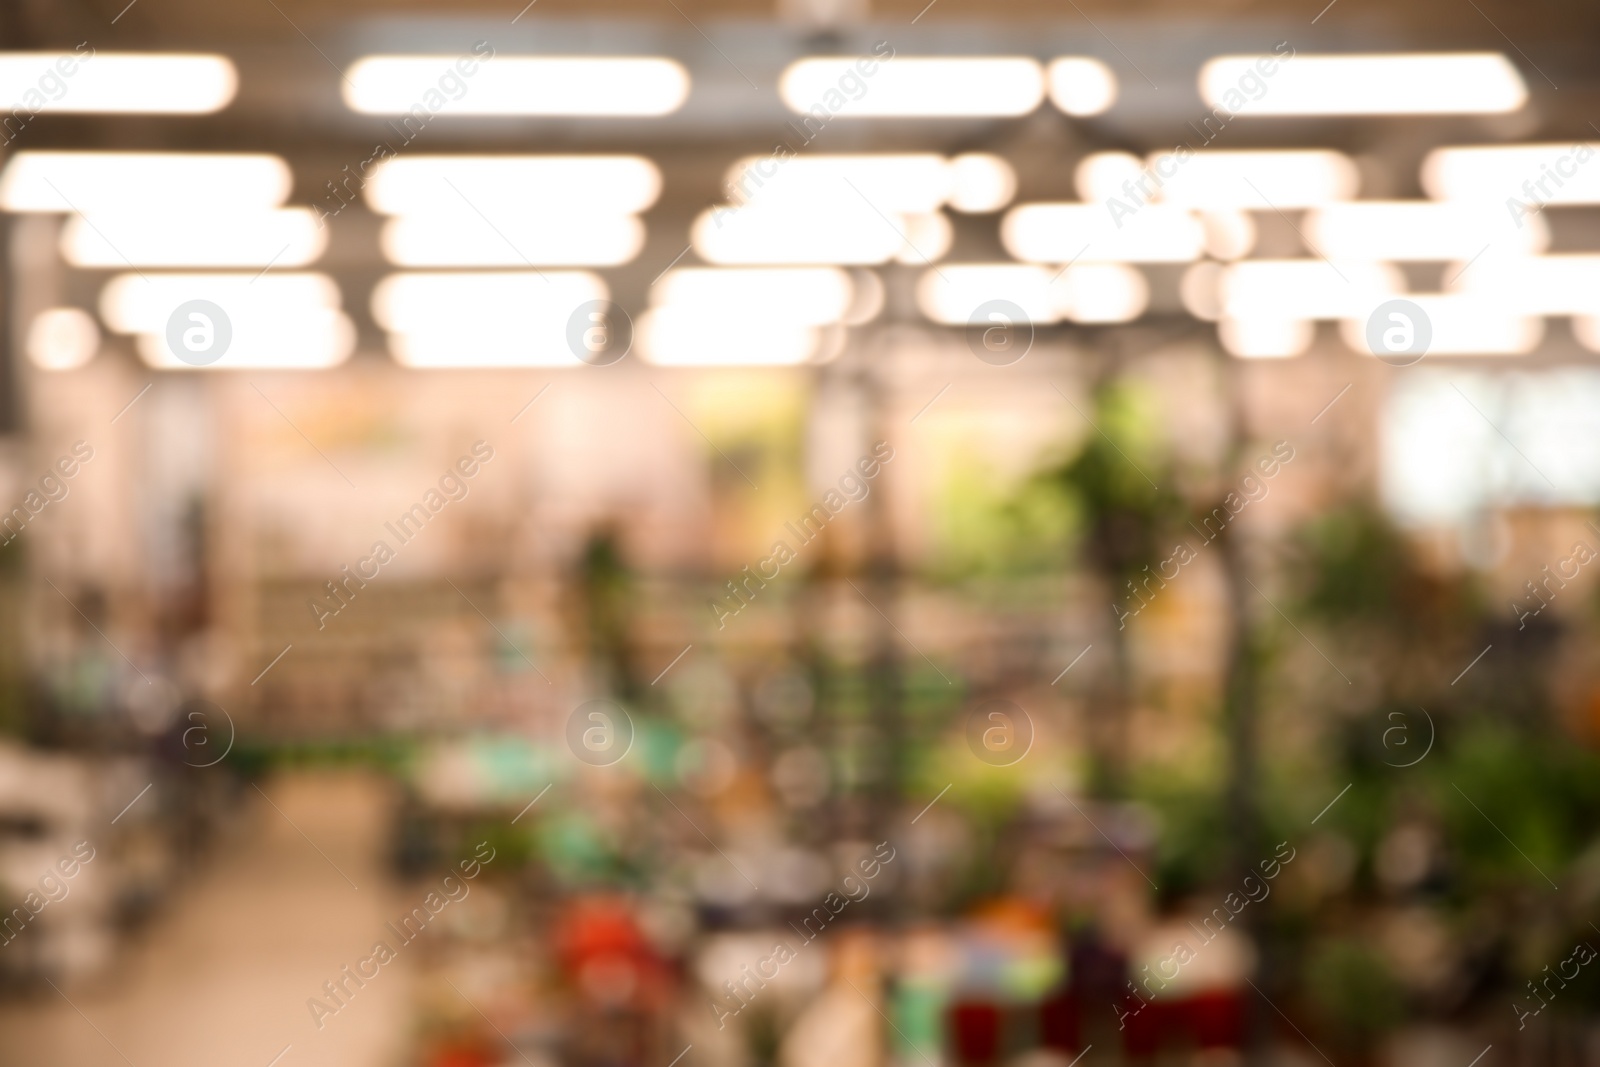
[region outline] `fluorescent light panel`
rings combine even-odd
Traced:
[[[35,113],[205,114],[220,111],[233,100],[239,83],[233,63],[224,56],[208,54],[94,52],[92,48],[84,52],[0,52],[0,102],[5,102],[13,120],[20,110]]]
[[[79,268],[164,267],[298,267],[314,262],[326,248],[328,236],[309,209],[293,208],[274,211],[224,214],[97,212],[91,218],[72,216],[63,228],[60,245],[64,259]]]
[[[1019,205],[1006,213],[1001,226],[1001,239],[1008,252],[1019,260],[1042,263],[1091,262],[1190,262],[1201,256],[1205,246],[1204,227],[1191,212],[1162,204],[1146,204],[1131,214],[1114,219],[1105,204],[1036,203]]]
[[[1308,214],[1303,227],[1312,252],[1337,260],[1443,261],[1512,256],[1521,257],[1544,251],[1549,241],[1549,231],[1538,215],[1514,221],[1502,205],[1484,202],[1475,203],[1416,201],[1357,201],[1323,207]]]
[[[906,154],[829,154],[779,160],[766,155],[741,159],[728,170],[724,183],[732,201],[743,205],[758,199],[781,199],[791,202],[827,203],[837,200],[866,200],[882,211],[892,213],[932,213],[947,204],[965,212],[994,212],[1009,202],[1016,188],[1015,172],[1004,159],[984,152],[948,158],[932,153]]]
[[[392,218],[384,226],[379,240],[386,259],[394,265],[413,267],[512,267],[558,265],[585,266],[614,266],[632,261],[644,245],[646,226],[633,215],[579,215],[565,214],[504,216],[488,219],[471,212],[442,212],[433,214]]]
[[[1406,54],[1294,55],[1290,59],[1275,55],[1235,55],[1216,57],[1203,65],[1199,78],[1200,92],[1207,105],[1245,116],[1444,114],[1497,114],[1519,110],[1528,98],[1527,88],[1517,70],[1502,53],[1420,53]]]
[[[234,274],[210,273],[202,274],[123,274],[112,277],[101,292],[100,316],[113,331],[137,334],[137,349],[148,366],[171,370],[316,369],[338,365],[348,358],[355,346],[354,324],[340,311],[338,286],[326,275],[311,273]],[[179,359],[167,349],[166,331],[169,318],[182,304],[198,299],[210,300],[228,315],[233,338],[222,359],[200,368]]]
[[[400,364],[417,368],[494,368],[583,365],[568,345],[567,328],[572,315],[585,303],[610,297],[603,278],[588,271],[506,271],[462,273],[399,273],[382,279],[372,296],[372,312],[379,325],[389,332],[390,353]]]
[[[1017,117],[1034,111],[1045,96],[1044,75],[1038,61],[1024,57],[898,57],[885,61],[870,57],[814,57],[796,61],[783,72],[778,89],[785,104],[797,114],[834,118],[913,117],[938,118]],[[863,75],[861,63],[874,64],[871,74]]]
[[[577,56],[496,56],[482,60],[444,55],[381,55],[364,57],[351,66],[342,92],[347,106],[361,113],[401,115],[416,112],[462,116],[661,116],[678,110],[687,98],[691,84],[687,70],[675,60],[663,57]]]
[[[849,273],[834,267],[806,268],[682,268],[669,271],[652,287],[652,303],[656,306],[691,311],[713,318],[719,315],[734,317],[752,315],[797,325],[826,325],[844,321],[854,302],[854,287]]]
[[[437,211],[481,211],[493,219],[502,213],[535,210],[550,214],[569,211],[635,213],[651,208],[661,193],[662,183],[659,168],[647,158],[629,155],[597,155],[441,156],[435,155],[386,160],[379,165],[364,190],[368,205],[381,214],[428,214]]]
[[[1287,150],[1198,151],[1184,159],[1172,153],[1154,153],[1144,162],[1151,175],[1144,187],[1151,188],[1160,180],[1157,196],[1162,202],[1200,209],[1232,209],[1272,211],[1311,207],[1352,199],[1359,189],[1359,173],[1354,161],[1339,151],[1315,150]],[[1129,194],[1121,183],[1128,180],[1126,174],[1117,176],[1115,190],[1105,194],[1127,198]]]
[[[1046,74],[1050,99],[1058,109],[1069,115],[1084,117],[1100,114],[1108,110],[1117,98],[1117,83],[1114,74],[1106,64],[1097,59],[1082,57],[1062,57],[1054,60],[1048,65]]]
[[[0,175],[0,208],[14,212],[129,212],[208,213],[266,211],[282,205],[291,190],[292,176],[288,165],[276,155],[251,154],[68,151],[25,151],[15,154]]]
[[[1440,148],[1433,151],[1425,158],[1421,173],[1423,187],[1431,198],[1443,200],[1487,200],[1506,210],[1507,199],[1515,199],[1531,210],[1541,203],[1564,204],[1600,204],[1600,142]]]

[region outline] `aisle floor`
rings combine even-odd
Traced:
[[[365,955],[384,920],[396,911],[399,896],[382,869],[387,804],[382,787],[367,779],[345,775],[297,774],[261,783],[270,803],[251,788],[253,802],[233,840],[222,842],[211,860],[134,942],[112,976],[89,986],[0,1003],[0,1065],[13,1067],[269,1067],[333,1067],[389,1067],[402,1062],[410,1031],[407,1009],[410,978],[403,957],[318,1031],[306,1002],[345,965]]]

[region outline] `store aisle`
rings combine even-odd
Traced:
[[[346,965],[364,956],[398,901],[381,865],[388,803],[382,784],[364,776],[316,773],[281,776],[262,783],[251,811],[232,841],[223,842],[212,860],[126,952],[113,980],[56,994],[0,1004],[0,1064],[12,1067],[265,1067],[288,1046],[277,1067],[386,1067],[397,1062],[409,1040],[406,960],[386,968],[318,1031],[305,1002]]]

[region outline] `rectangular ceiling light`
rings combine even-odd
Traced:
[[[692,307],[655,307],[640,317],[638,336],[641,359],[657,366],[704,367],[795,366],[812,360],[824,346],[824,331],[819,328],[748,313],[723,314]]]
[[[803,268],[681,268],[668,271],[652,288],[653,306],[689,309],[712,316],[757,315],[774,320],[806,325],[826,325],[843,321],[851,310],[856,292],[848,272],[832,267]]]
[[[793,62],[781,76],[779,90],[784,103],[795,113],[827,121],[832,118],[911,117],[943,118],[1018,117],[1036,110],[1045,95],[1044,71],[1035,59],[1024,57],[898,57],[888,60],[866,57],[812,57]]]
[[[1432,334],[1427,349],[1427,356],[1519,356],[1531,353],[1544,336],[1544,319],[1537,317],[1518,316],[1495,304],[1468,294],[1410,294],[1406,299],[1417,305],[1428,318]],[[1343,320],[1340,330],[1345,343],[1356,352],[1372,355],[1366,339],[1366,315]]]
[[[987,327],[1017,325],[991,304],[1004,300],[1017,308],[1025,322],[1048,325],[1065,319],[1081,323],[1129,322],[1142,314],[1148,305],[1149,289],[1141,271],[1118,263],[1078,263],[1058,272],[1045,267],[1011,263],[955,264],[924,272],[916,287],[918,307],[932,320],[946,325]]]
[[[1539,204],[1600,204],[1600,167],[1589,165],[1600,150],[1600,143],[1539,144],[1440,148],[1427,154],[1421,172],[1422,185],[1430,197],[1441,200],[1488,200],[1506,210],[1507,200],[1516,200],[1531,212]]]
[[[1247,260],[1222,268],[1217,303],[1224,319],[1243,321],[1259,320],[1268,321],[1334,319],[1364,317],[1386,298],[1404,291],[1404,279],[1398,268],[1388,264],[1345,263],[1337,267],[1323,260]]]
[[[355,327],[339,309],[339,290],[330,277],[312,273],[164,274],[148,275],[130,273],[114,276],[101,291],[100,316],[113,331],[138,335],[137,347],[146,364],[159,369],[314,369],[335,366],[347,359],[355,347]],[[180,357],[169,348],[168,336],[176,322],[180,337],[187,326],[198,325],[189,316],[192,302],[199,300],[214,304],[224,318],[205,323],[211,338],[226,337],[220,356],[208,364]]]
[[[413,267],[540,267],[549,265],[614,266],[632,261],[644,245],[646,227],[636,216],[621,214],[537,214],[524,211],[513,215],[487,216],[464,210],[402,216],[386,221],[379,240],[386,259],[393,265]]]
[[[255,154],[70,151],[22,151],[13,156],[0,176],[0,209],[15,212],[93,213],[104,211],[128,213],[154,211],[186,213],[267,211],[282,205],[291,190],[292,176],[288,165],[276,155]]]
[[[386,160],[378,166],[365,187],[366,202],[377,213],[395,215],[428,213],[443,207],[481,211],[492,216],[503,211],[536,209],[547,214],[569,211],[639,213],[654,205],[663,187],[659,168],[646,157],[627,155],[517,155],[495,156],[471,155],[447,156],[435,155]]]
[[[708,209],[699,216],[691,228],[693,247],[704,261],[719,264],[838,264],[869,265],[887,263],[904,250],[908,236],[903,216],[884,217],[870,203],[841,201],[801,209],[792,203],[759,200],[738,208]],[[928,257],[937,258],[937,249],[928,248]]]
[[[374,318],[389,334],[390,351],[398,363],[415,368],[495,368],[584,365],[569,343],[569,325],[587,304],[609,298],[609,289],[601,276],[585,271],[507,271],[462,273],[399,273],[384,278],[374,291],[371,304]]]
[[[1146,204],[1127,216],[1114,217],[1104,204],[1052,203],[1021,204],[1007,212],[1001,224],[1001,240],[1008,252],[1019,260],[1038,263],[1097,262],[1189,262],[1199,258],[1205,247],[1204,225],[1189,211],[1163,204]]]
[[[1356,201],[1327,205],[1308,213],[1303,227],[1311,252],[1336,260],[1407,261],[1464,261],[1536,254],[1548,247],[1549,231],[1540,215],[1514,220],[1501,205],[1484,202],[1472,203],[1420,201]]]
[[[290,208],[273,211],[219,214],[152,212],[97,212],[90,218],[75,216],[66,221],[59,246],[66,261],[79,268],[173,267],[298,267],[314,262],[325,250],[329,236],[309,209]]]
[[[1208,106],[1225,110],[1230,116],[1496,114],[1520,110],[1529,96],[1521,75],[1504,54],[1494,52],[1475,53],[1354,54],[1348,55],[1228,55],[1205,62],[1198,77],[1201,95]]]
[[[724,179],[729,201],[743,205],[762,198],[782,198],[792,201],[866,200],[883,212],[932,213],[947,205],[964,212],[986,212],[998,210],[1010,202],[1016,187],[1015,172],[1005,159],[986,153],[969,153],[951,159],[934,153],[818,155],[779,160],[771,156],[746,157],[733,164]]]
[[[228,57],[209,54],[125,53],[101,52],[81,45],[78,52],[0,52],[0,100],[8,105],[12,122],[20,112],[91,113],[203,114],[220,111],[234,99],[238,84],[237,72]]]
[[[1213,151],[1201,150],[1185,159],[1171,153],[1152,154],[1145,162],[1147,189],[1160,185],[1156,195],[1162,202],[1203,210],[1290,210],[1352,199],[1359,189],[1359,173],[1355,162],[1341,152],[1329,150],[1263,150]],[[1130,197],[1121,184],[1130,180],[1130,175],[1119,175],[1105,196]]]
[[[483,59],[445,55],[382,55],[362,57],[350,68],[342,93],[349,108],[367,114],[416,115],[425,119],[440,113],[459,116],[661,116],[678,110],[687,98],[691,84],[687,70],[674,59],[659,57],[575,56],[510,56],[493,54]]]
[[[1559,255],[1481,260],[1463,268],[1446,268],[1451,292],[1469,294],[1475,300],[1495,307],[1507,314],[1538,315],[1600,315],[1600,254],[1564,254]]]

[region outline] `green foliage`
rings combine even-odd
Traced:
[[[1153,431],[1154,419],[1142,406],[1139,394],[1129,386],[1114,384],[1102,387],[1095,396],[1094,419],[1097,429],[1085,438],[1083,448],[1070,459],[1040,475],[1040,480],[1064,493],[1080,516],[1083,555],[1089,565],[1119,585],[1167,555],[1167,532],[1181,524],[1187,509],[1176,492],[1151,483],[1149,472],[1155,471],[1161,482],[1172,483]]]
[[[1400,986],[1380,953],[1365,939],[1341,936],[1327,939],[1314,947],[1307,957],[1304,970],[1304,983],[1309,1000],[1344,1045],[1354,1048],[1366,1048],[1376,1036],[1394,1027],[1404,1017],[1405,1009]]]

